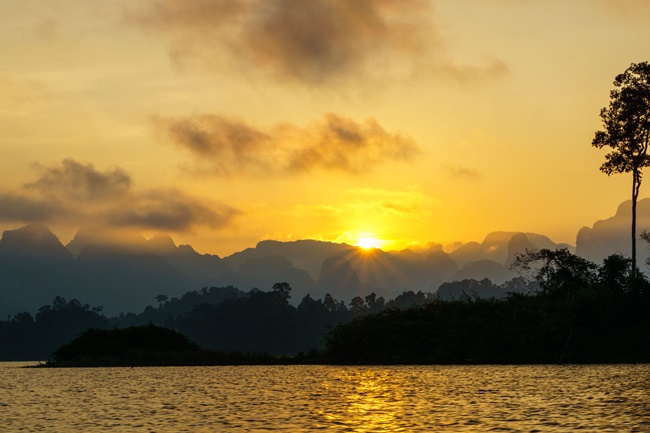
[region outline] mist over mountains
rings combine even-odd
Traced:
[[[621,203],[614,217],[584,227],[578,232],[575,247],[556,243],[541,234],[514,232],[492,232],[481,242],[468,242],[448,254],[438,243],[417,250],[387,251],[376,249],[364,250],[355,246],[312,240],[285,242],[268,240],[224,258],[215,255],[198,253],[190,245],[176,245],[170,236],[162,235],[147,239],[137,234],[121,234],[81,228],[68,245],[63,245],[47,226],[32,224],[4,232],[0,244],[0,314],[10,316],[22,311],[33,311],[58,296],[77,299],[92,306],[102,306],[108,315],[140,310],[155,303],[155,296],[179,297],[184,293],[206,287],[233,286],[245,291],[255,288],[267,291],[277,282],[288,282],[292,288],[292,303],[298,304],[307,293],[317,300],[329,293],[336,299],[345,301],[374,292],[379,296],[394,297],[406,290],[434,292],[445,282],[487,278],[496,284],[502,284],[518,275],[509,268],[515,255],[534,248],[567,248],[588,259],[599,263],[612,252],[629,256],[630,244],[629,234],[631,201]],[[638,202],[638,232],[650,226],[650,198]],[[639,249],[640,268],[650,254],[642,242]]]

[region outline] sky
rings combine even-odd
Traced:
[[[650,60],[650,3],[644,0],[201,0],[88,1],[84,0],[1,0],[0,17],[0,230],[14,229],[30,222],[44,222],[66,244],[80,227],[136,230],[147,237],[166,232],[179,244],[192,244],[197,251],[225,256],[267,239],[288,241],[308,238],[354,244],[367,237],[386,250],[434,242],[450,249],[462,242],[480,241],[493,230],[543,233],[556,242],[574,244],[578,229],[613,215],[618,205],[631,195],[631,175],[608,176],[598,171],[606,152],[590,146],[595,132],[601,128],[600,109],[608,104],[614,78],[632,64]],[[641,198],[649,195],[647,185],[641,185]]]

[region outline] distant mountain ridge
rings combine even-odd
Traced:
[[[0,314],[11,315],[25,310],[31,311],[50,302],[56,296],[76,299],[94,306],[103,306],[108,315],[142,310],[145,306],[153,304],[156,296],[178,297],[187,292],[205,287],[233,286],[245,291],[255,288],[267,291],[277,282],[288,282],[292,288],[292,302],[297,305],[307,293],[317,300],[327,293],[346,302],[357,295],[363,297],[374,291],[378,296],[393,297],[407,290],[435,292],[444,282],[489,278],[494,284],[501,284],[517,276],[510,268],[515,256],[531,248],[568,248],[589,259],[598,262],[611,253],[619,252],[625,255],[629,248],[630,201],[621,204],[613,217],[581,229],[577,236],[576,247],[555,243],[548,237],[534,233],[508,232],[490,232],[483,241],[465,243],[449,254],[437,243],[417,250],[387,251],[376,249],[365,250],[351,245],[312,240],[285,242],[265,240],[252,247],[223,258],[216,255],[198,253],[189,245],[176,245],[169,235],[158,235],[148,240],[136,233],[114,233],[91,229],[81,229],[66,247],[44,224],[33,224],[4,232],[0,244]],[[639,230],[650,226],[650,199],[639,200]],[[639,247],[640,267],[650,254],[641,242]]]
[[[614,216],[603,220],[596,221],[592,227],[584,227],[579,230],[576,241],[576,254],[595,262],[599,263],[610,254],[618,253],[628,257],[631,256],[631,211],[632,203],[630,199],[619,205]],[[650,198],[645,198],[638,201],[637,206],[637,236],[644,230],[650,230]],[[643,271],[647,270],[646,262],[650,257],[650,250],[649,245],[637,238],[637,265]]]
[[[18,229],[5,231],[0,242],[0,314],[6,315],[15,314],[24,310],[31,311],[50,302],[56,296],[76,299],[95,306],[103,306],[106,312],[110,314],[139,310],[152,303],[155,297],[160,294],[179,296],[186,292],[208,285],[225,274],[232,271],[229,265],[217,256],[197,253],[189,246],[175,246],[172,240],[156,237],[148,241],[139,235],[118,243],[104,233],[94,233],[84,230],[79,232],[66,248],[46,226],[39,224],[30,224]]]

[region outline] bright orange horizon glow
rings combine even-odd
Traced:
[[[373,237],[359,237],[354,245],[366,250],[373,249],[379,249],[383,245],[383,241]]]

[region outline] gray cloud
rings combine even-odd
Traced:
[[[480,76],[503,72],[504,64],[497,62],[484,66],[457,65],[448,55],[443,39],[438,32],[431,0],[278,0],[244,0],[240,1],[218,0],[153,0],[145,7],[130,10],[127,14],[129,20],[139,26],[159,32],[168,37],[170,55],[177,65],[182,65],[188,60],[210,65],[223,65],[225,59],[242,71],[261,70],[281,80],[290,79],[309,85],[355,80],[362,82],[369,76],[409,76],[416,70],[422,69],[444,74],[451,73],[463,81],[473,74]]]
[[[30,222],[35,221],[42,222],[46,222],[54,220],[58,218],[68,218],[71,216],[64,204],[57,200],[49,200],[17,193],[7,192],[9,193],[0,193],[0,220],[7,221],[25,221]]]
[[[41,177],[34,182],[24,185],[28,189],[34,190],[44,195],[54,196],[72,200],[92,200],[105,199],[109,197],[123,194],[129,191],[132,185],[132,181],[130,177],[123,169],[117,168],[103,172],[96,170],[92,164],[83,164],[68,158],[63,160],[60,166],[49,167],[35,166],[43,171]]]
[[[316,169],[353,173],[358,173],[372,169],[385,162],[410,160],[420,152],[420,148],[410,137],[397,133],[389,133],[375,120],[371,119],[362,123],[334,114],[327,114],[324,119],[302,128],[286,123],[280,124],[267,131],[261,131],[241,121],[217,115],[204,115],[182,118],[155,118],[156,127],[166,133],[173,143],[187,150],[195,157],[198,166],[219,175],[238,174],[285,174],[310,172]]]
[[[114,208],[107,212],[106,219],[109,225],[146,228],[154,228],[168,230],[184,230],[196,225],[201,225],[213,227],[218,227],[227,224],[232,217],[239,212],[234,209],[224,205],[209,207],[177,190],[153,190],[139,195],[137,202],[130,206]]]
[[[273,161],[263,155],[272,152],[272,140],[270,136],[252,127],[241,121],[215,115],[204,115],[186,118],[155,118],[156,127],[167,133],[172,142],[187,150],[201,161],[207,161],[214,171],[225,174],[241,170],[260,172],[266,172],[274,170]]]
[[[478,170],[461,166],[442,165],[442,167],[451,177],[458,178],[473,180],[480,178],[482,175]]]
[[[239,213],[236,209],[220,203],[205,203],[177,189],[138,190],[134,188],[131,178],[123,169],[115,168],[102,172],[96,169],[90,164],[83,164],[71,159],[64,159],[60,165],[49,167],[34,165],[42,173],[36,181],[27,184],[19,191],[0,193],[0,221],[43,222],[51,222],[73,226],[94,225],[105,225],[109,227],[125,227],[181,231],[197,226],[221,227],[228,224],[233,217]]]

